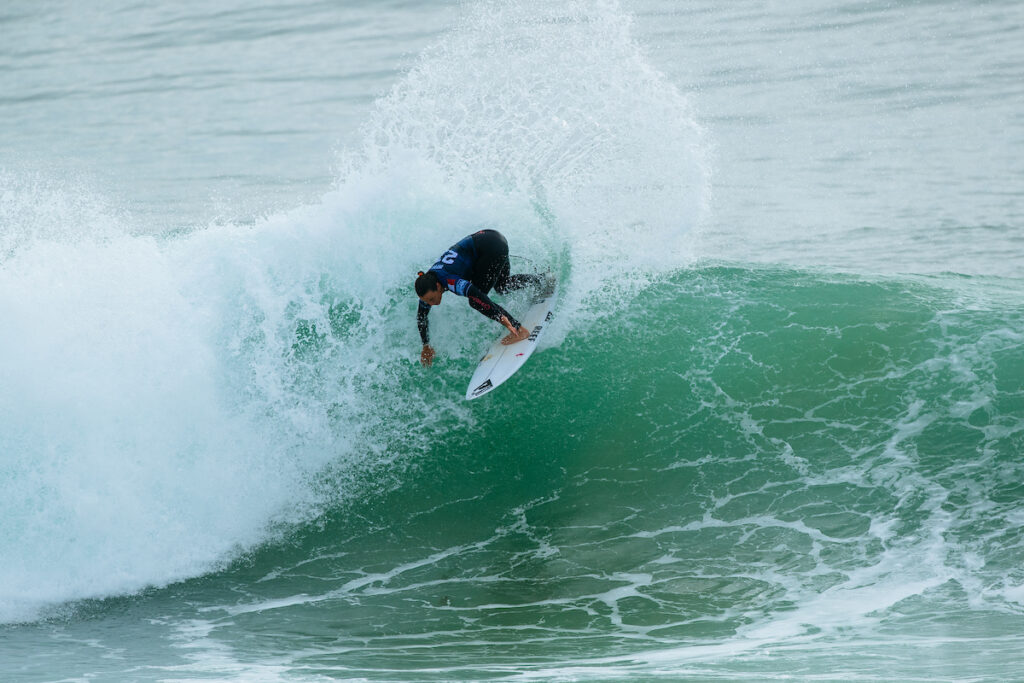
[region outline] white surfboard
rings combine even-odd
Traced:
[[[470,381],[466,396],[466,400],[472,400],[488,393],[506,381],[520,369],[536,348],[540,336],[553,318],[553,309],[556,298],[556,290],[553,285],[549,290],[534,297],[527,312],[520,319],[520,324],[530,330],[530,336],[525,340],[508,345],[502,345],[500,339],[508,334],[504,331],[501,337],[493,343],[483,356]]]

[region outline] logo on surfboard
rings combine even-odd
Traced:
[[[476,397],[487,391],[493,387],[492,380],[488,379],[473,390],[471,396]]]

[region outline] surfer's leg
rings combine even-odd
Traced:
[[[477,271],[472,278],[472,283],[485,293],[489,293],[500,279],[501,271],[501,264],[494,259],[490,258],[485,258],[477,262],[474,269]]]
[[[504,277],[499,279],[495,284],[495,288],[498,293],[503,294],[527,287],[535,287],[540,289],[546,284],[546,278],[540,275],[523,273],[514,275],[509,275],[509,270],[507,262],[504,271]]]
[[[546,276],[526,273],[510,275],[509,251],[507,242],[501,233],[494,230],[483,230],[473,234],[474,245],[477,251],[477,260],[474,266],[474,275],[471,280],[482,292],[489,293],[492,288],[502,295],[527,287],[533,287],[542,292],[548,289],[549,280]]]
[[[492,288],[502,295],[527,287],[535,287],[538,291],[544,288],[547,279],[542,276],[524,273],[510,276],[510,264],[507,256],[503,256],[488,264],[489,268],[486,272],[486,277],[482,279],[482,284],[474,283],[484,291],[488,291]]]
[[[477,254],[476,260],[473,267],[473,276],[471,280],[482,292],[487,293],[499,282],[508,277],[508,246],[504,237],[498,232],[494,230],[483,230],[473,234],[473,239]]]

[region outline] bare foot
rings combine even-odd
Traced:
[[[543,283],[538,294],[538,298],[546,298],[552,295],[555,289],[556,281],[553,275],[549,274],[544,275]]]

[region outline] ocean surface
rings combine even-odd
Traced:
[[[0,10],[0,681],[157,681],[1020,680],[1024,651],[1024,3],[1007,1],[632,1],[322,2],[8,0]],[[479,354],[501,330],[453,297],[431,315],[436,364],[420,367],[412,278],[455,241],[484,225],[508,236],[514,271],[553,271],[562,281],[556,319],[530,363],[503,387],[477,402],[461,400]]]

